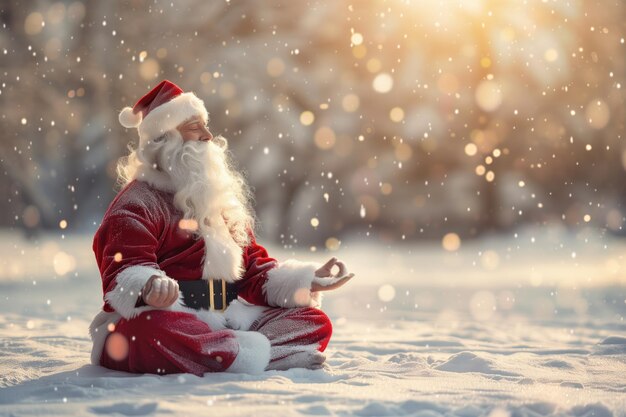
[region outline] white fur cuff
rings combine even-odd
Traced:
[[[118,274],[115,279],[116,285],[114,289],[106,293],[104,298],[121,316],[127,319],[133,318],[142,312],[152,309],[150,306],[135,307],[138,300],[141,294],[141,291],[151,276],[155,275],[162,276],[166,276],[163,271],[152,267],[144,266],[129,266]]]
[[[321,293],[317,292],[311,292],[311,285],[315,277],[315,271],[322,266],[316,263],[299,261],[291,259],[277,265],[268,271],[268,278],[263,287],[263,291],[270,306],[289,308],[290,307],[321,307]]]
[[[266,336],[258,332],[248,331],[234,331],[239,346],[239,350],[235,360],[225,372],[257,374],[263,372],[269,363],[270,359],[270,343]]]

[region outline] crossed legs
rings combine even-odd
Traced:
[[[187,373],[201,375],[207,372],[219,372],[227,370],[236,358],[239,348],[235,332],[229,329],[214,331],[205,323],[199,320],[193,314],[161,310],[145,312],[130,320],[122,319],[116,325],[114,330],[108,337],[117,339],[128,350],[121,358],[106,348],[102,352],[100,364],[111,369],[136,373],[154,373],[158,374]],[[283,370],[295,367],[316,369],[321,367],[325,359],[322,352],[326,349],[332,333],[332,326],[328,317],[319,309],[305,307],[288,309],[278,308],[267,308],[259,319],[251,326],[250,331],[256,331],[267,337],[270,342],[270,362],[266,370]],[[106,347],[114,345],[107,340]]]

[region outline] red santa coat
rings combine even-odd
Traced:
[[[244,332],[267,311],[267,307],[320,307],[321,293],[309,292],[314,272],[320,265],[290,260],[280,263],[269,256],[265,248],[257,244],[251,233],[251,243],[242,249],[228,236],[212,235],[199,240],[181,223],[182,213],[174,205],[172,191],[135,179],[118,194],[106,212],[101,225],[94,236],[93,248],[102,279],[104,302],[103,311],[95,317],[90,329],[93,341],[92,360],[94,364],[100,363],[106,338],[121,321],[124,328],[133,326],[127,324],[153,308],[140,303],[140,291],[152,275],[167,276],[175,280],[222,279],[237,284],[238,298],[222,313],[213,311],[189,309],[183,305],[181,296],[178,302],[165,310],[175,322],[192,314],[214,333],[227,328],[240,330],[235,335],[239,344],[224,361],[234,371],[251,372],[263,370],[269,359],[270,344],[265,340],[260,340],[251,332]],[[244,348],[267,350],[267,361],[242,353]],[[195,333],[207,333],[204,329],[195,329]]]

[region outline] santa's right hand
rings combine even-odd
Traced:
[[[173,304],[179,297],[179,287],[177,281],[174,280],[166,276],[155,276],[157,275],[151,277],[144,287],[142,292],[144,301],[146,304],[156,308],[166,308]]]

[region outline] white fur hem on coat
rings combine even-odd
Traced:
[[[321,307],[321,300],[322,296],[321,292],[311,292],[311,286],[315,276],[315,271],[322,266],[321,264],[310,262],[304,262],[290,259],[280,263],[275,267],[269,270],[267,274],[268,278],[263,287],[263,291],[270,306],[287,308],[296,307]]]
[[[122,317],[118,312],[112,312],[100,311],[94,318],[90,324],[89,331],[92,340],[91,363],[94,365],[100,365],[100,359],[108,333],[110,332],[109,327],[111,325],[115,325]]]

